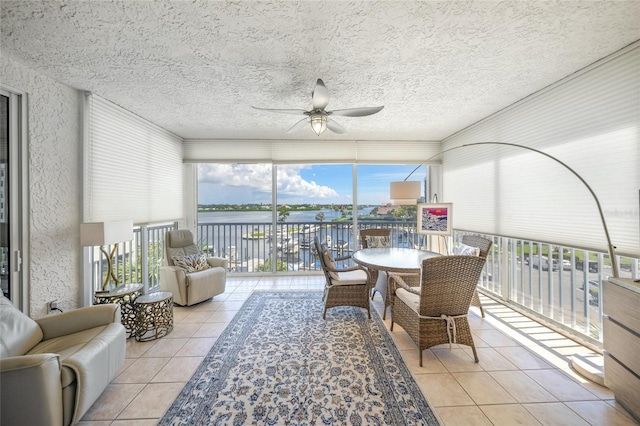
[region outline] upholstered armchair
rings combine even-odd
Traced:
[[[108,304],[82,308],[33,320],[19,310],[4,296],[0,296],[0,424],[18,426],[25,425],[52,426],[76,424],[99,397],[107,386],[115,377],[124,363],[126,346],[125,330],[121,323],[120,305]]]
[[[227,259],[219,257],[208,257],[199,251],[190,230],[175,230],[166,232],[165,240],[166,266],[160,269],[160,286],[162,290],[172,292],[174,303],[184,306],[189,306],[210,299],[215,296],[224,293],[225,289],[228,264]]]

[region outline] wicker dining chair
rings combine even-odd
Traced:
[[[479,248],[479,257],[484,258],[486,263],[486,261],[489,252],[492,245],[492,241],[483,237],[475,235],[463,235],[461,242],[466,245]],[[480,300],[477,288],[472,298],[471,305],[479,308],[482,318],[484,318],[485,314]]]
[[[325,303],[323,315],[323,319],[326,319],[326,313],[329,308],[340,306],[353,306],[363,308],[367,310],[368,318],[371,319],[369,298],[370,278],[369,272],[360,266],[338,268],[336,262],[350,258],[350,256],[340,257],[334,259],[328,246],[320,241],[319,237],[315,236],[314,242],[325,277],[326,281],[323,298]]]
[[[387,282],[388,278],[386,272],[370,269],[369,271],[371,279],[371,300],[373,300],[377,291],[381,296],[384,302],[383,319],[386,319],[386,315],[387,307],[390,306],[390,299],[387,292],[388,286]],[[363,250],[370,247],[367,240],[367,237],[390,237],[391,233],[391,229],[375,228],[371,228],[369,229],[362,229],[359,233]]]
[[[393,296],[392,307],[391,332],[396,322],[402,327],[416,344],[420,352],[420,366],[422,366],[422,350],[441,344],[454,343],[471,346],[474,355],[475,363],[479,361],[467,318],[469,307],[484,265],[484,259],[480,257],[463,255],[431,257],[423,261],[419,287],[408,284],[405,280],[414,280],[416,275],[404,276],[390,274],[389,283]]]

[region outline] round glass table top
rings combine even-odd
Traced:
[[[117,297],[127,295],[134,292],[140,291],[144,288],[142,284],[125,284],[127,285],[122,285],[118,287],[107,292],[96,292],[94,296],[100,298],[104,298]]]
[[[369,268],[395,272],[417,272],[421,267],[422,261],[429,258],[440,256],[439,253],[429,251],[407,248],[368,248],[355,251],[352,258],[356,263]]]
[[[173,296],[172,292],[161,291],[156,292],[152,292],[142,296],[138,297],[135,301],[136,304],[156,303],[162,301],[167,300]]]

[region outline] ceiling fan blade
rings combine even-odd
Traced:
[[[326,112],[329,114],[338,116],[359,117],[366,116],[374,114],[382,110],[385,106],[381,106],[377,107],[365,107],[344,109],[329,111]]]
[[[286,133],[291,133],[295,131],[308,123],[308,118],[305,117],[297,122],[286,131]]]
[[[299,109],[277,109],[263,108],[252,106],[252,108],[260,110],[273,112],[277,113],[294,115],[307,114],[307,111]]]
[[[329,119],[328,118],[327,124],[327,128],[333,132],[335,133],[342,134],[347,132],[347,130],[339,124],[333,120]]]
[[[329,94],[327,89],[322,80],[318,79],[315,87],[312,93],[312,102],[314,110],[323,110],[327,105],[329,101]]]

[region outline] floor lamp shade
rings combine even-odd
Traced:
[[[116,244],[125,241],[129,241],[133,239],[133,221],[115,221],[111,222],[82,223],[80,228],[81,246],[99,246]]]
[[[390,183],[390,198],[394,200],[394,204],[405,205],[416,204],[418,198],[420,198],[421,185],[421,181],[399,181]]]

